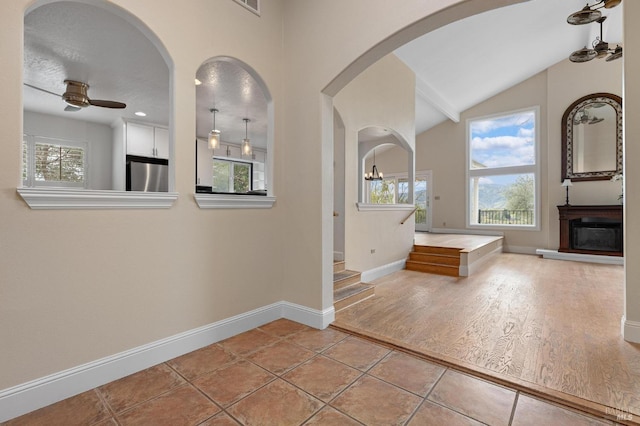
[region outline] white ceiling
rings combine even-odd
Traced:
[[[583,8],[586,0],[533,0],[526,2],[494,10],[453,23],[430,33],[396,50],[395,54],[416,73],[417,86],[416,101],[416,135],[447,119],[456,119],[460,113],[567,58],[570,53],[592,43],[599,34],[599,23],[577,26],[566,23],[567,16]],[[611,44],[622,43],[622,6],[610,9],[600,9],[607,18],[603,25],[603,39]],[[574,64],[577,74],[584,64]],[[592,6],[596,1],[590,0]]]
[[[491,11],[456,22],[428,34],[398,49],[395,54],[415,71],[417,80],[416,103],[416,132],[420,133],[447,119],[458,119],[461,112],[522,81],[566,58],[571,52],[590,44],[599,32],[599,25],[572,26],[566,23],[566,16],[584,7],[586,0],[532,0],[527,2]],[[89,98],[120,101],[128,105],[124,110],[89,107],[77,112],[64,112],[64,101],[55,96],[24,86],[24,109],[88,121],[110,124],[121,117],[168,125],[170,113],[170,80],[169,67],[151,41],[125,19],[94,5],[71,2],[55,2],[36,8],[25,17],[24,82],[58,94],[64,93],[64,79],[73,79],[89,83]],[[212,120],[210,108],[217,108],[216,124],[224,142],[239,143],[245,136],[244,117],[249,118],[249,137],[255,146],[266,146],[266,98],[250,75],[234,64],[219,61],[205,63],[197,73],[203,85],[197,87],[197,135],[205,138]],[[622,6],[601,10],[608,18],[604,25],[604,39],[612,44],[622,42]],[[132,114],[143,110],[148,116],[142,119]],[[582,64],[574,64],[578,73]]]

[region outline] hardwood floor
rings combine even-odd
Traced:
[[[394,273],[373,282],[376,286],[375,296],[336,314],[335,326],[385,341],[451,365],[534,391],[545,396],[589,411],[610,414],[631,414],[637,422],[640,415],[640,345],[626,342],[621,337],[620,327],[623,305],[623,266],[547,260],[534,256],[503,253],[495,256],[472,276],[464,278],[448,277],[409,271]]]

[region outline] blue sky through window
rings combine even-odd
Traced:
[[[500,117],[477,120],[470,123],[471,155],[471,169],[495,168],[529,165],[535,164],[535,111],[526,111]]]

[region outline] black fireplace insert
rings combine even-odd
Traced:
[[[580,250],[588,250],[608,252],[622,252],[623,248],[622,227],[622,222],[616,219],[600,217],[585,217],[571,220],[570,221],[569,243],[571,249]]]

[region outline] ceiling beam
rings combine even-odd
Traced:
[[[460,122],[460,112],[450,103],[435,89],[429,84],[416,75],[416,94],[419,96],[450,119],[456,123]]]

